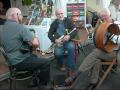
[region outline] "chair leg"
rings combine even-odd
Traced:
[[[85,50],[82,44],[80,43],[79,42],[78,48],[81,49],[85,57],[87,55]]]
[[[74,59],[76,65],[77,62],[78,52],[78,44],[75,44],[74,58],[75,60]]]
[[[99,88],[109,73],[111,71],[114,64],[113,62],[111,65],[110,64],[107,70],[106,70],[99,82],[96,87],[97,88]]]
[[[17,79],[13,78],[11,79],[10,80],[10,86],[9,90],[16,90],[16,80]]]
[[[10,80],[10,86],[9,90],[12,90],[12,83],[13,83],[11,78]]]
[[[16,90],[16,79],[14,79],[14,89]]]

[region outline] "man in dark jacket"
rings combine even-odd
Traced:
[[[61,9],[57,9],[55,13],[57,18],[51,25],[49,31],[48,36],[53,43],[55,43],[54,52],[56,58],[58,62],[57,62],[60,67],[61,72],[62,71],[65,71],[66,70],[65,65],[63,59],[64,61],[64,55],[65,51],[68,51],[68,65],[67,63],[69,70],[69,75],[72,75],[73,74],[75,69],[74,55],[75,45],[74,47],[74,42],[71,41],[71,39],[75,37],[76,33],[76,30],[74,25],[70,19],[64,17],[64,11]],[[69,32],[73,31],[72,33],[68,34]],[[61,38],[60,38],[61,36],[65,36]]]

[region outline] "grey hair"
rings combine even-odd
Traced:
[[[104,8],[100,10],[99,14],[100,16],[104,14],[110,16],[110,10],[108,8]]]

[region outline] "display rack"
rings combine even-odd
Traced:
[[[68,3],[67,6],[67,17],[72,19],[72,20],[76,26],[76,27],[80,27],[83,26],[84,27],[86,23],[86,2],[84,1],[85,2],[73,3]]]

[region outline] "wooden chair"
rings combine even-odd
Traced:
[[[77,29],[77,38],[72,39],[75,43],[78,48],[78,52],[80,49],[83,53],[85,57],[87,54],[86,53],[86,49],[85,51],[84,45],[86,45],[88,39],[88,35],[87,31],[83,28],[79,28],[81,29]]]
[[[101,63],[104,67],[104,65],[107,66],[106,70],[102,70],[104,71],[102,76],[101,76],[99,81],[96,87],[97,88],[99,88],[108,75],[112,70],[114,65],[116,65],[116,61],[117,63],[116,58],[117,57],[113,58],[113,60],[112,61],[108,61],[102,60]]]

